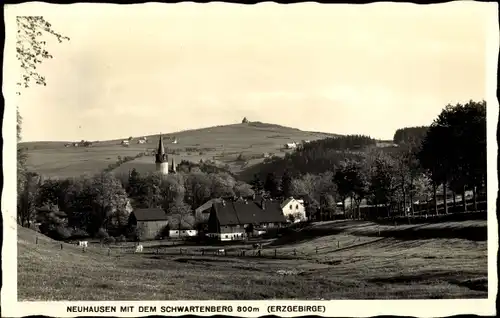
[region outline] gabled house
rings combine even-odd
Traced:
[[[168,229],[168,225],[169,221],[166,213],[163,209],[159,208],[148,208],[146,209],[136,209],[132,211],[129,217],[129,226],[135,226],[137,230],[136,233],[138,240],[154,240],[166,236],[166,230]]]
[[[282,202],[280,206],[285,217],[288,222],[292,222],[294,223],[303,221],[307,220],[305,207],[304,205],[304,201],[300,199],[296,199],[291,196]]]
[[[213,203],[208,220],[208,236],[217,238],[222,241],[241,240],[249,236],[258,235],[263,233],[268,229],[281,227],[286,224],[286,220],[281,209],[279,202],[270,200],[261,199],[260,201],[246,200],[229,201],[223,200],[220,202]]]
[[[214,198],[216,199],[211,199],[206,202],[195,210],[195,217],[198,223],[202,223],[206,224],[208,221],[212,207],[213,204],[222,202],[222,198]]]

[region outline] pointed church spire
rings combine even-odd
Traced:
[[[172,172],[176,172],[175,160],[172,156],[171,167]]]
[[[161,133],[160,134],[158,148],[156,156],[156,163],[160,163],[168,161],[165,151],[163,143],[163,141]]]

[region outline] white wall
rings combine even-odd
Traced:
[[[244,233],[236,232],[238,233],[208,233],[207,236],[217,238],[221,240],[222,241],[241,240],[242,240],[245,238]]]
[[[169,236],[172,237],[192,237],[198,235],[197,230],[170,230],[169,232]]]
[[[285,206],[284,206],[282,210],[286,220],[288,221],[288,216],[291,215],[297,215],[299,216],[299,220],[295,220],[295,222],[302,221],[306,221],[306,217],[305,208],[303,204],[294,199],[292,200]]]
[[[156,163],[156,170],[160,172],[162,173],[160,174],[167,175],[168,173],[168,162],[164,162],[162,163]]]

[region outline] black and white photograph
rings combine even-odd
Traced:
[[[498,102],[495,95],[499,36],[497,3],[460,1],[425,5],[381,1],[367,4],[273,3],[148,3],[128,5],[97,3],[52,4],[35,2],[4,6],[6,37],[4,52],[3,187],[2,310],[4,315],[52,314],[36,304],[61,304],[56,316],[113,315],[133,314],[124,306],[105,314],[104,302],[137,305],[158,300],[163,306],[134,312],[133,316],[155,314],[180,315],[184,310],[171,305],[174,300],[209,308],[188,313],[212,315],[214,306],[223,306],[223,314],[244,316],[281,315],[365,315],[371,305],[363,300],[449,300],[438,313],[423,301],[406,313],[413,316],[426,309],[427,315],[479,313],[495,314],[497,233],[497,146]],[[371,315],[392,314],[398,304],[378,307]],[[347,300],[360,300],[348,309],[335,303]],[[279,305],[280,300],[296,306],[313,305],[299,309]]]

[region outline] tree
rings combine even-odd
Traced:
[[[35,173],[31,173],[29,172],[25,174],[26,180],[23,184],[22,192],[17,196],[19,197],[17,209],[17,223],[24,227],[28,227],[32,224],[36,217],[36,198],[40,184],[40,177]]]
[[[209,177],[211,180],[211,192],[212,198],[227,197],[233,197],[235,193],[234,194],[234,189],[236,182],[234,178],[230,174],[222,172],[224,173],[209,173]]]
[[[81,177],[71,184],[67,191],[68,211],[68,220],[71,226],[80,228],[85,230],[92,235],[96,233],[100,228],[104,228],[124,226],[131,210],[129,201],[126,193],[119,180],[109,173],[103,173],[89,177]]]
[[[207,174],[200,172],[192,172],[187,175],[185,182],[185,201],[190,204],[193,209],[195,209],[210,199],[211,195],[211,181]]]
[[[261,193],[264,188],[264,185],[260,178],[258,174],[254,174],[254,176],[250,184],[252,187],[255,193]]]
[[[438,184],[443,184],[445,200],[445,211],[447,207],[446,198],[447,185],[451,183],[456,191],[457,186],[462,185],[462,196],[465,197],[465,191],[467,187],[473,190],[474,202],[476,197],[476,189],[485,187],[486,181],[486,101],[477,102],[470,101],[465,104],[447,105],[429,128],[421,150],[418,155],[419,160],[424,168],[429,172],[434,183],[434,187]]]
[[[337,186],[337,192],[338,196],[342,203],[342,207],[344,215],[346,214],[346,209],[345,202],[347,198],[351,196],[353,192],[350,182],[348,172],[349,167],[347,161],[342,161],[339,167],[336,171],[334,175],[334,181]]]
[[[285,198],[287,198],[291,196],[291,192],[290,190],[291,186],[292,178],[288,170],[285,170],[282,176],[281,183],[281,187],[282,193]]]
[[[251,185],[241,181],[237,181],[234,190],[234,192],[236,196],[245,198],[253,196],[255,193],[251,186]]]
[[[181,200],[176,200],[178,201],[171,202],[167,208],[168,219],[169,221],[169,225],[171,229],[176,229],[180,230],[184,228],[191,229],[195,227],[196,220],[194,216],[191,212],[190,207]]]
[[[249,121],[245,116],[242,121],[243,124],[249,123]]]
[[[185,186],[185,182],[184,178],[182,174],[170,174],[161,182],[160,180],[161,188],[161,195],[163,198],[163,206],[166,207],[173,202],[181,201],[184,199],[186,191]]]
[[[270,196],[275,198],[279,196],[280,194],[280,185],[279,180],[276,175],[272,172],[269,172],[267,176],[264,185],[264,190],[269,193]]]
[[[375,203],[384,205],[386,207],[387,215],[391,216],[391,206],[394,201],[397,188],[397,182],[395,168],[395,163],[391,157],[387,155],[381,154],[375,159],[374,165],[374,169],[370,178],[370,192]]]

